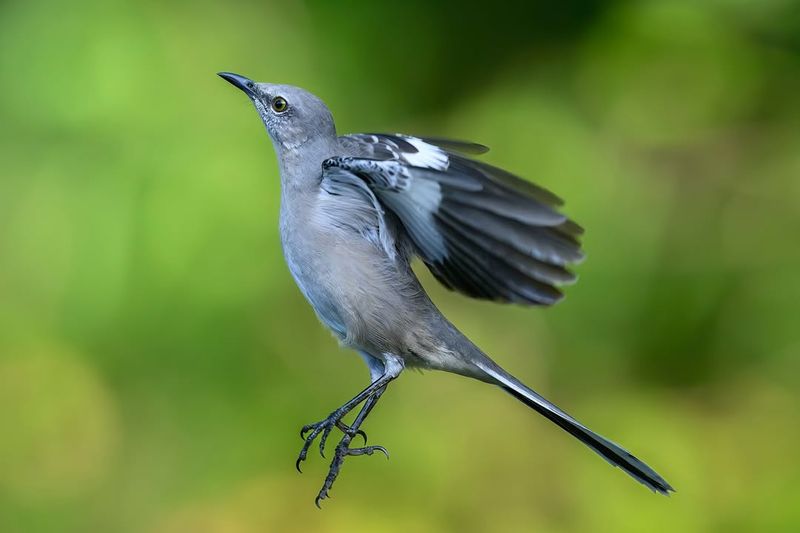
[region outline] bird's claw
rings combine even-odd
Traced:
[[[353,435],[348,433],[337,446],[333,460],[330,467],[328,475],[315,501],[316,506],[321,509],[321,501],[329,497],[329,491],[337,477],[345,457],[350,456],[371,455],[377,451],[383,453],[388,460],[390,454],[383,446],[375,445],[356,448],[350,448],[349,445]]]
[[[376,445],[371,446],[366,446],[358,448],[348,448],[346,455],[358,456],[359,455],[372,455],[375,451],[379,451],[385,455],[388,460],[389,458],[389,454],[387,450],[382,446]]]
[[[359,435],[363,438],[365,446],[367,442],[367,436],[365,432],[359,429],[355,430],[341,421],[342,414],[335,412],[322,421],[303,426],[300,432],[300,436],[305,442],[296,461],[296,469],[302,473],[300,466],[303,461],[307,458],[308,450],[316,438],[321,435],[319,445],[320,454],[324,459],[325,455],[324,452],[327,439],[334,427],[337,428],[350,438]]]
[[[333,414],[324,420],[311,424],[306,425],[301,429],[300,434],[301,438],[305,441],[303,446],[296,461],[296,469],[302,473],[300,465],[307,457],[308,451],[310,447],[319,434],[323,432],[323,437],[321,441],[320,453],[324,456],[324,448],[325,440],[333,427],[337,425],[338,421]]]

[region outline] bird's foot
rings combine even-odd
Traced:
[[[389,459],[388,451],[384,447],[375,445],[356,448],[350,448],[349,445],[354,435],[346,434],[337,446],[335,452],[328,474],[320,491],[315,501],[318,508],[321,508],[320,502],[329,497],[329,492],[339,473],[345,457],[350,456],[371,455],[377,451],[382,453]]]
[[[342,432],[351,439],[356,435],[361,435],[364,440],[365,445],[367,441],[367,436],[365,432],[359,429],[353,429],[341,420],[346,413],[342,413],[337,410],[322,421],[306,425],[300,430],[300,435],[305,441],[297,460],[296,465],[297,470],[301,472],[300,464],[307,458],[308,451],[316,438],[321,435],[319,445],[320,455],[325,458],[324,451],[327,439],[334,427],[338,428]]]

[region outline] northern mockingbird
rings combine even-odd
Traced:
[[[430,300],[409,264],[418,256],[438,280],[448,288],[471,297],[527,305],[553,305],[563,297],[557,286],[576,280],[567,267],[583,258],[578,238],[584,230],[557,210],[563,201],[550,192],[505,171],[468,157],[488,151],[482,144],[395,134],[357,134],[338,136],[331,113],[321,99],[298,87],[255,82],[237,74],[223,72],[218,75],[244,92],[254,104],[276,149],[281,181],[280,232],[284,254],[293,278],[322,321],[344,345],[357,351],[368,365],[372,383],[322,421],[301,428],[305,442],[296,463],[298,470],[317,436],[322,454],[329,434],[337,427],[343,434],[316,502],[326,499],[346,456],[387,452],[382,446],[367,446],[361,425],[387,387],[407,367],[448,371],[498,386],[571,434],[611,463],[653,491],[666,495],[673,489],[659,474],[620,446],[595,433],[505,371],[451,324]],[[342,418],[361,404],[361,409],[350,425]],[[350,447],[357,434],[364,436],[365,447]]]

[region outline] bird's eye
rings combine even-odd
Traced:
[[[286,100],[280,96],[276,96],[278,97],[273,98],[271,105],[273,110],[278,113],[284,112],[288,108],[288,104]]]

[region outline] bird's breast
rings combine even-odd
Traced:
[[[358,349],[388,350],[399,343],[398,336],[408,328],[403,323],[413,312],[413,305],[420,295],[421,288],[405,262],[388,256],[380,245],[346,224],[335,224],[315,210],[313,206],[289,212],[290,206],[282,207],[281,234],[284,253],[288,267],[300,290],[315,310],[321,321],[338,335],[343,343]],[[345,207],[341,216],[347,216]]]

